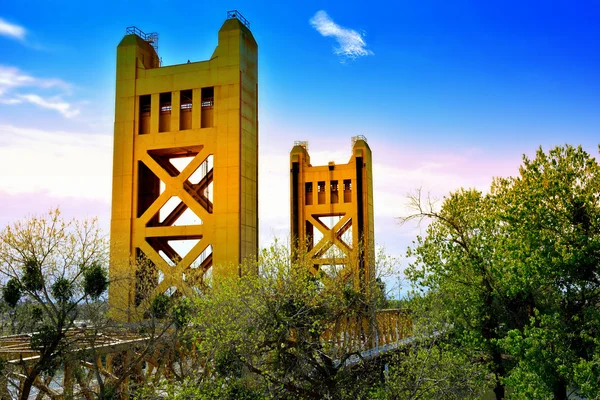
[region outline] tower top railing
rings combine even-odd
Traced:
[[[157,53],[158,51],[158,38],[159,36],[157,32],[147,33],[144,32],[135,26],[131,26],[126,28],[126,35],[134,34],[150,44],[154,48]]]
[[[361,135],[359,135],[351,137],[352,148],[355,145],[356,141],[361,140],[367,142],[367,138],[365,136]]]
[[[294,144],[294,146],[300,146],[304,148],[304,149],[308,151],[308,141],[295,141]]]
[[[227,12],[227,19],[237,19],[241,22],[248,28],[250,28],[250,24],[249,22],[239,11],[235,10],[231,10]]]

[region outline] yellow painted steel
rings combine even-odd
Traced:
[[[109,291],[109,301],[114,317],[123,320],[139,318],[135,310],[153,294],[174,291],[181,293],[204,283],[207,270],[214,276],[238,275],[241,261],[258,253],[258,159],[257,44],[250,30],[235,17],[225,21],[218,33],[218,46],[209,60],[178,65],[160,66],[160,59],[149,41],[135,34],[125,35],[117,49],[116,86],[110,276],[112,281],[126,284],[112,284]]]
[[[372,168],[371,151],[364,137],[355,137],[353,141],[352,154],[347,164],[337,165],[332,162],[324,166],[311,166],[310,157],[305,144],[301,142],[295,145],[290,153],[291,193],[290,199],[291,211],[291,231],[292,243],[299,248],[299,254],[305,254],[310,258],[311,270],[316,276],[322,269],[326,276],[334,271],[347,279],[352,278],[356,288],[368,290],[374,279],[374,234]]]

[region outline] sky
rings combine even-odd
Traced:
[[[307,140],[313,165],[348,162],[352,136],[365,135],[373,153],[376,242],[392,255],[402,255],[423,226],[399,226],[397,217],[408,214],[407,195],[420,188],[438,199],[461,187],[488,188],[494,176],[517,175],[523,153],[532,156],[540,145],[545,149],[567,143],[580,146],[597,157],[600,136],[600,8],[598,1],[458,1],[380,2],[302,1],[273,3],[253,1],[187,2],[169,1],[91,1],[27,0],[14,2],[2,1],[0,12],[0,227],[30,214],[41,214],[58,205],[67,217],[97,217],[108,232],[110,214],[116,47],[130,25],[159,34],[159,53],[164,65],[209,59],[217,43],[217,33],[229,10],[238,9],[248,21],[259,46],[259,209],[261,246],[289,235],[289,153],[295,140]]]

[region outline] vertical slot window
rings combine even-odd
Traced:
[[[338,182],[337,180],[334,180],[330,181],[330,195],[331,203],[339,203],[338,188]]]
[[[214,127],[214,87],[201,88],[201,128]]]
[[[180,92],[180,130],[187,130],[192,128],[192,110],[193,90],[184,90]]]
[[[305,205],[312,205],[313,203],[313,186],[312,182],[306,182],[305,185]]]
[[[160,102],[159,119],[159,132],[166,132],[170,131],[172,105],[171,101],[172,97],[171,91],[167,93],[161,93],[159,98]]]
[[[325,186],[325,182],[323,181],[319,181],[318,184],[318,204],[325,204],[326,199]]]
[[[151,95],[143,95],[139,97],[139,127],[138,134],[146,134],[150,133],[151,106]]]
[[[348,203],[352,201],[352,187],[351,180],[349,179],[343,181],[344,199],[344,203]]]

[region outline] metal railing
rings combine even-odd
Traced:
[[[294,146],[300,146],[304,148],[306,150],[308,150],[308,141],[295,141],[294,144]]]
[[[343,317],[331,323],[329,328],[324,332],[321,339],[335,350],[339,356],[345,353],[368,351],[386,346],[390,346],[401,342],[402,340],[412,336],[412,319],[410,310],[406,309],[384,309],[376,311],[373,319],[366,316],[351,316]]]
[[[131,26],[126,28],[126,35],[134,34],[141,38],[150,44],[154,48],[157,53],[158,51],[158,33],[156,32],[149,33],[145,33],[135,26]],[[162,59],[161,62],[162,65]]]
[[[250,27],[250,25],[249,21],[245,18],[243,16],[239,11],[235,10],[231,10],[227,12],[227,19],[232,19],[236,18],[237,19],[241,22],[248,28]]]
[[[356,135],[358,136],[354,136],[351,138],[352,146],[354,146],[356,142],[356,141],[361,140],[367,142],[367,138],[365,136],[361,135]]]

